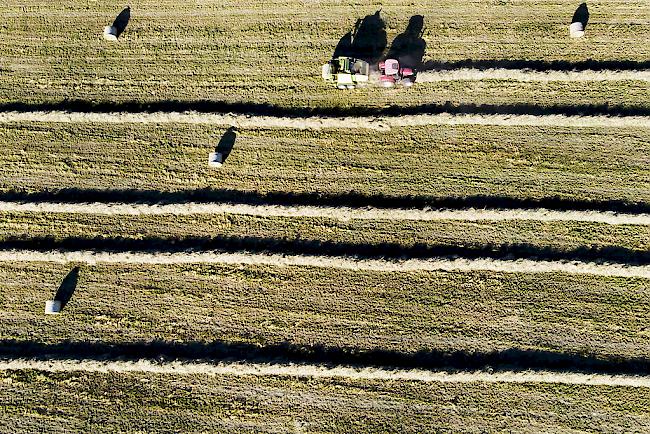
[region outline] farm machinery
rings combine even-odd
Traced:
[[[379,79],[379,84],[383,87],[392,87],[396,85],[400,85],[404,87],[411,87],[415,81],[416,75],[414,69],[402,67],[396,59],[387,59],[379,63],[379,71],[381,75]]]
[[[341,56],[333,59],[322,66],[322,76],[324,80],[335,83],[337,88],[342,89],[351,89],[367,84],[369,80],[370,66],[368,62],[350,57]]]
[[[337,57],[322,66],[322,76],[324,80],[334,83],[338,89],[351,89],[367,85],[370,81],[370,66],[368,62],[350,57]],[[398,85],[404,87],[409,87],[414,84],[416,76],[416,72],[411,68],[402,67],[396,59],[389,59],[380,62],[378,66],[380,75],[378,82],[380,86],[388,88]]]

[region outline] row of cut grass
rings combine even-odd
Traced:
[[[481,250],[487,246],[508,252],[507,245],[526,246],[531,250],[551,249],[559,252],[586,249],[626,249],[631,253],[646,253],[650,248],[650,226],[614,225],[578,222],[492,221],[467,222],[459,221],[386,221],[364,220],[341,221],[324,218],[299,218],[259,217],[239,215],[151,216],[106,216],[86,214],[4,213],[0,222],[0,241],[10,238],[51,238],[55,239],[121,237],[125,239],[192,239],[206,239],[218,237],[245,237],[291,241],[312,240],[361,246],[365,245],[392,244],[408,249],[418,245],[425,247],[446,246]]]

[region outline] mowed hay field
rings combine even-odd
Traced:
[[[646,432],[650,430],[650,56],[650,8],[645,0],[591,2],[585,38],[569,39],[568,26],[578,3],[566,1],[323,2],[319,1],[141,1],[131,4],[131,20],[117,42],[104,41],[100,33],[125,6],[117,2],[7,0],[0,5],[0,220],[0,428],[5,431],[180,432],[580,432]],[[321,68],[357,20],[379,11],[385,25],[386,53],[413,16],[422,15],[424,52],[417,82],[411,89],[370,87],[341,91],[321,79]],[[44,302],[55,298],[65,301],[61,315],[44,315]],[[207,167],[208,152],[229,152],[222,168]]]
[[[548,127],[448,126],[396,128],[387,132],[335,129],[320,131],[303,131],[292,129],[247,129],[240,131],[226,164],[218,171],[207,167],[207,153],[213,151],[226,129],[209,126],[181,125],[12,123],[0,125],[0,147],[4,162],[0,170],[0,185],[5,189],[19,188],[36,191],[48,188],[178,190],[205,188],[303,193],[316,192],[340,194],[352,191],[367,195],[382,194],[393,196],[421,195],[440,198],[483,195],[541,199],[556,196],[567,199],[601,201],[649,202],[650,196],[647,181],[650,177],[650,139],[647,128],[593,128],[579,129]]]
[[[284,1],[140,1],[132,6],[132,19],[123,38],[111,46],[101,39],[101,31],[125,5],[117,1],[93,2],[68,0],[63,2],[6,0],[3,6],[4,23],[0,45],[3,78],[0,88],[3,101],[37,102],[73,98],[109,101],[132,100],[144,101],[209,99],[219,101],[268,103],[290,107],[299,106],[417,105],[422,103],[451,102],[505,104],[532,102],[546,104],[626,104],[635,106],[647,97],[647,82],[604,83],[545,83],[453,82],[423,84],[413,92],[385,91],[377,88],[347,93],[332,92],[320,76],[320,66],[330,58],[340,38],[353,29],[356,19],[383,10],[388,43],[405,30],[411,15],[424,15],[425,61],[496,60],[504,59],[578,62],[586,60],[648,62],[650,51],[646,43],[650,16],[646,1],[600,1],[589,5],[591,14],[586,39],[569,40],[567,28],[577,4],[567,1],[430,1],[410,2]]]
[[[313,380],[265,377],[82,373],[45,373],[23,371],[0,373],[0,394],[7,417],[0,420],[3,430],[34,431],[45,425],[57,431],[67,430],[101,432],[151,431],[214,432],[373,432],[471,431],[545,431],[566,432],[597,431],[614,432],[620,430],[642,433],[648,425],[648,395],[645,389],[600,386],[596,387],[538,384],[462,384],[370,381],[337,379]]]

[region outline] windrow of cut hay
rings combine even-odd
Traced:
[[[557,70],[537,71],[522,69],[507,69],[503,68],[475,69],[462,68],[453,70],[429,71],[420,72],[417,76],[417,82],[424,83],[447,81],[507,80],[526,82],[559,82],[626,81],[650,81],[650,70],[631,70],[627,71],[617,70],[605,70],[595,71],[591,70],[575,71],[561,71]]]
[[[588,116],[557,114],[540,115],[524,114],[453,114],[449,113],[334,117],[326,116],[274,116],[239,113],[212,113],[192,111],[173,112],[71,112],[55,110],[51,111],[12,111],[0,112],[0,123],[27,122],[68,123],[124,123],[157,124],[171,123],[233,126],[242,129],[273,128],[287,128],[303,130],[336,129],[365,129],[389,132],[390,128],[435,125],[480,125],[503,126],[537,126],[587,128],[596,127],[619,128],[650,128],[650,116],[619,116],[597,115]]]
[[[8,360],[0,360],[0,371],[15,370],[35,370],[49,372],[145,373],[151,374],[188,375],[264,376],[274,376],[312,378],[342,378],[358,380],[409,381],[455,383],[544,383],[578,385],[603,386],[650,387],[650,376],[615,375],[563,372],[533,371],[515,371],[495,372],[475,371],[461,372],[431,371],[416,369],[403,369],[361,368],[346,366],[328,366],[315,364],[245,363],[234,362],[230,363],[188,362],[173,361],[167,362],[160,362],[144,359],[133,361],[102,361],[82,359],[49,360],[35,359],[22,359]]]
[[[141,264],[224,264],[265,265],[281,267],[294,266],[328,268],[362,271],[395,272],[438,271],[486,271],[506,273],[563,273],[635,278],[650,278],[650,266],[574,261],[560,261],[521,259],[465,258],[443,258],[390,260],[386,259],[362,259],[350,256],[330,256],[253,253],[248,252],[230,253],[215,251],[187,252],[118,252],[96,251],[72,251],[2,250],[0,254],[0,262],[40,262],[96,264],[100,263]]]
[[[638,214],[620,213],[605,211],[560,211],[541,208],[537,209],[408,209],[394,208],[390,209],[313,206],[258,205],[229,203],[192,203],[160,204],[116,203],[69,203],[37,202],[16,202],[0,201],[0,212],[64,213],[71,214],[88,214],[114,216],[125,215],[176,215],[181,216],[194,215],[232,214],[265,217],[327,218],[341,221],[358,220],[390,220],[435,221],[446,220],[469,221],[503,221],[514,220],[547,222],[564,221],[599,223],[614,225],[650,225],[650,214],[642,213]]]

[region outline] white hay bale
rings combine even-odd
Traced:
[[[45,314],[59,314],[61,311],[61,301],[57,300],[47,300],[45,304]]]
[[[573,22],[569,27],[569,34],[571,38],[579,38],[584,36],[584,28],[582,23],[580,22]]]
[[[223,162],[223,158],[222,153],[218,152],[211,152],[213,153],[209,153],[208,166],[211,167],[221,167]]]
[[[103,36],[105,40],[113,41],[117,41],[117,28],[113,26],[105,26]]]

